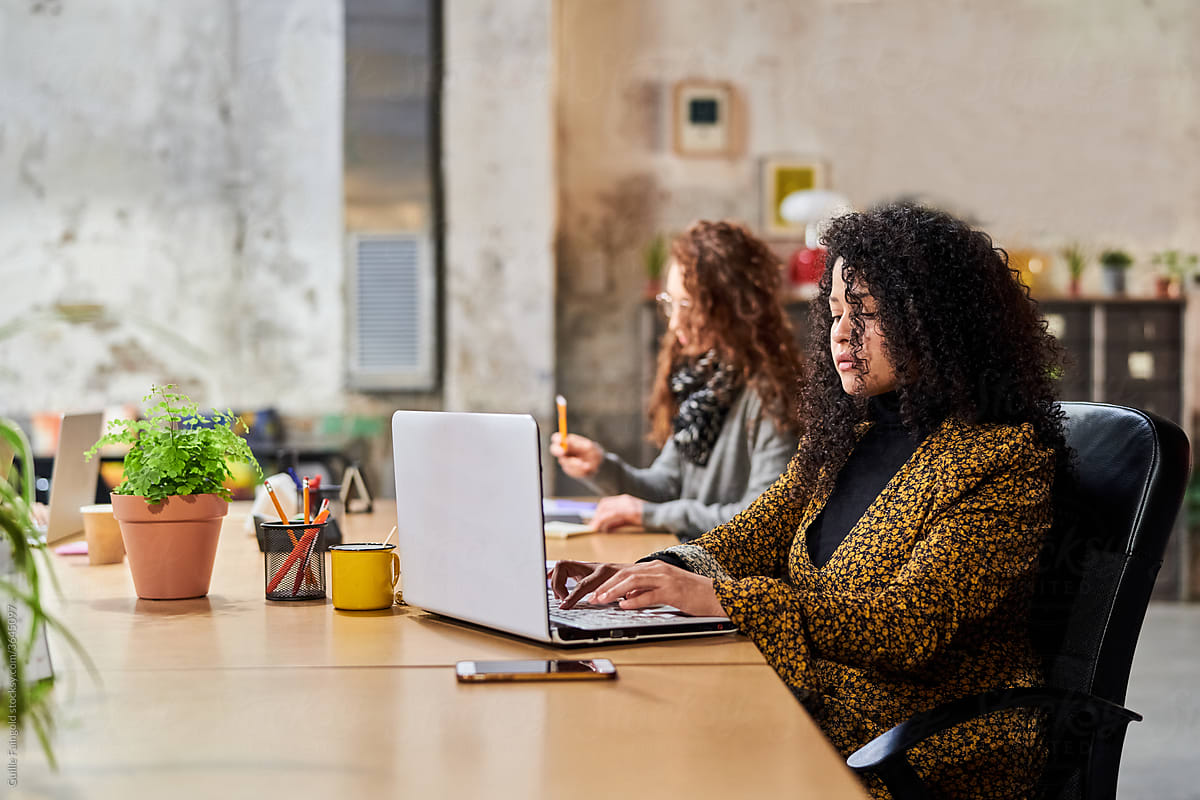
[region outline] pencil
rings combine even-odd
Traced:
[[[280,522],[284,524],[288,523],[287,515],[285,514],[274,490],[269,481],[263,481],[268,494],[279,516]]]
[[[310,510],[310,479],[306,476],[303,480],[303,497],[304,519],[305,525],[311,522]]]
[[[560,446],[566,449],[567,427],[567,410],[565,397],[559,393],[556,397],[556,401],[558,416],[558,425],[560,436]]]

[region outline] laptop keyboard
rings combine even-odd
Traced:
[[[571,609],[561,609],[559,599],[548,589],[549,615],[552,622],[569,626],[589,630],[661,625],[664,621],[678,619],[685,616],[676,607],[665,605],[660,605],[638,610],[628,610],[609,605],[598,606],[582,603]]]

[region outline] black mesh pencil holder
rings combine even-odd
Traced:
[[[325,559],[320,545],[326,523],[316,524],[288,524],[263,522],[261,526],[264,556],[264,575],[267,599],[281,601],[323,599],[326,595]]]

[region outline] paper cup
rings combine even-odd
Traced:
[[[82,506],[80,510],[83,516],[84,530],[88,546],[89,563],[93,565],[120,563],[124,559],[125,549],[119,525],[114,517],[112,504]]]

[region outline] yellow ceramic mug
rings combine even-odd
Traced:
[[[394,544],[370,543],[353,543],[330,546],[332,570],[332,595],[334,608],[345,610],[376,610],[389,608],[394,604],[395,590],[400,574],[400,561]]]

